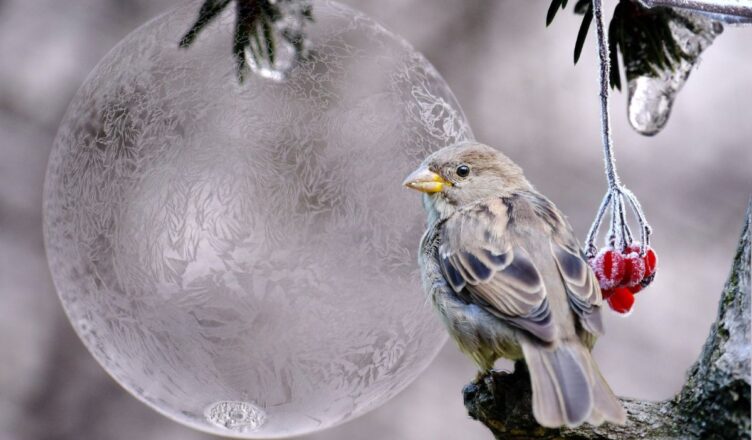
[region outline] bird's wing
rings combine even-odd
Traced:
[[[554,235],[551,240],[551,250],[553,254],[566,289],[571,309],[577,314],[584,329],[593,334],[601,336],[604,332],[600,309],[602,302],[602,294],[592,269],[587,262],[570,230],[564,230],[562,234]]]
[[[546,198],[537,194],[532,194],[531,202],[537,214],[548,226],[551,238],[551,252],[555,260],[565,288],[571,309],[576,313],[583,328],[593,334],[600,335],[604,334],[600,309],[602,302],[602,294],[593,272],[581,250],[573,231],[570,225],[554,205]]]
[[[439,252],[439,262],[443,273],[452,289],[460,295],[464,295],[496,316],[519,328],[526,330],[543,341],[552,342],[555,337],[555,329],[546,296],[546,291],[542,276],[525,249],[511,242],[507,233],[509,213],[502,199],[491,199],[476,204],[458,212],[448,219],[442,230],[442,237]]]

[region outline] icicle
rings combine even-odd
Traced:
[[[721,23],[706,16],[677,9],[675,13],[679,16],[669,22],[672,35],[689,59],[682,59],[674,66],[669,66],[657,71],[655,76],[646,75],[628,79],[628,118],[633,128],[644,135],[655,135],[666,125],[676,96],[687,80],[692,70],[698,64],[701,54],[723,30]]]

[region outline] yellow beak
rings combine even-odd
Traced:
[[[447,186],[451,186],[451,183],[445,180],[438,174],[431,171],[425,167],[421,167],[408,176],[403,183],[405,187],[426,193],[433,193],[440,192]]]

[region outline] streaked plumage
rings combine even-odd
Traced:
[[[580,250],[569,224],[552,203],[536,191],[524,177],[520,168],[504,155],[486,145],[468,143],[445,148],[431,155],[405,182],[406,186],[424,192],[424,205],[428,214],[428,228],[421,241],[420,258],[424,286],[449,332],[461,350],[474,360],[482,372],[490,370],[497,358],[526,359],[531,376],[534,414],[541,426],[578,426],[584,421],[597,425],[605,421],[620,423],[625,421],[624,410],[602,377],[589,352],[597,336],[603,333],[600,311],[602,300],[600,289]]]

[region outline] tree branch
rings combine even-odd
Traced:
[[[727,0],[639,0],[648,7],[671,7],[689,10],[695,12],[699,12],[715,14],[721,14],[747,18],[752,18],[752,5],[741,2],[734,3]]]
[[[700,356],[689,372],[687,381],[678,395],[669,401],[655,402],[621,398],[628,413],[628,422],[624,427],[607,424],[597,427],[585,425],[572,429],[549,429],[538,426],[532,415],[532,394],[527,370],[523,362],[516,363],[514,374],[494,373],[466,386],[463,391],[465,405],[471,417],[485,424],[497,439],[571,439],[592,440],[636,438],[729,439],[750,439],[750,302],[750,287],[752,200],[749,202],[742,233],[729,278],[721,296],[718,315]]]

